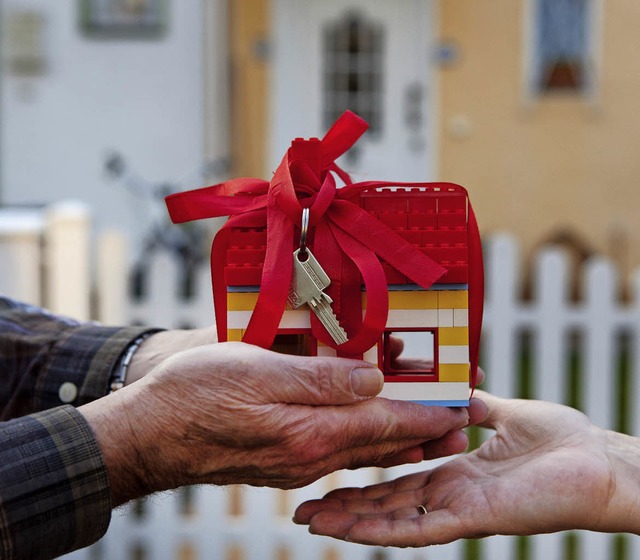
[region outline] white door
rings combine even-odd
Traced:
[[[351,152],[339,161],[340,165],[353,175],[354,180],[375,180],[420,181],[431,180],[435,177],[434,76],[433,66],[434,10],[431,0],[275,0],[273,20],[274,36],[270,161],[273,170],[294,137],[322,137],[331,123],[346,109],[351,109],[370,123],[370,129]]]

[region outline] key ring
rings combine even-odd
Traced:
[[[302,208],[302,218],[300,240],[300,245],[299,254],[305,257],[306,253],[306,245],[307,237],[309,222],[309,215],[310,213],[309,208]]]

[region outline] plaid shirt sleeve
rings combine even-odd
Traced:
[[[98,445],[84,417],[70,405],[78,406],[108,394],[109,377],[129,345],[142,334],[157,330],[139,327],[107,327],[92,323],[82,323],[53,315],[41,309],[0,297],[0,421],[0,490],[0,558],[51,558],[95,542],[104,534],[109,523],[111,505],[106,471]]]
[[[9,421],[0,423],[0,557],[7,560],[24,558],[35,559],[53,558],[93,543],[104,534],[109,524],[111,505],[107,475],[98,446],[84,417],[72,406],[64,406]]]

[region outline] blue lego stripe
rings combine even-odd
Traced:
[[[467,290],[469,289],[468,284],[435,284],[430,287],[428,291],[448,291]],[[227,286],[227,292],[232,293],[254,293],[259,292],[260,286]],[[423,288],[415,284],[405,284],[401,285],[393,284],[394,285],[388,285],[388,291],[425,291]]]
[[[446,291],[467,290],[469,289],[468,284],[433,284],[427,291]],[[395,284],[391,285],[388,285],[388,291],[426,291],[422,287],[416,284],[410,284],[402,285]]]
[[[427,406],[436,406],[459,407],[469,407],[469,400],[451,400],[447,401],[439,400],[434,401],[426,400],[414,400],[410,401]]]
[[[227,286],[227,293],[258,293],[261,286]]]

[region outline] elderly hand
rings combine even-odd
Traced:
[[[470,411],[373,398],[382,389],[383,375],[369,363],[356,360],[319,357],[309,358],[279,354],[241,343],[222,343],[202,346],[174,355],[138,381],[109,396],[80,407],[95,433],[104,456],[110,480],[114,506],[144,494],[188,484],[206,483],[223,484],[236,483],[287,488],[305,485],[337,469],[374,465],[387,466],[457,453],[467,448],[467,436],[460,430],[469,423]],[[483,406],[477,402],[470,408],[472,420],[482,414]]]
[[[496,534],[523,535],[571,529],[586,529],[610,532],[640,532],[640,444],[638,439],[597,428],[580,412],[560,405],[537,401],[503,400],[480,391],[476,394],[488,405],[489,415],[482,425],[498,432],[473,453],[455,459],[433,470],[411,475],[389,482],[361,489],[342,489],[329,493],[324,499],[303,503],[293,517],[296,522],[310,525],[310,532],[360,543],[400,547],[442,544],[458,539]],[[427,514],[419,515],[420,504],[426,509]]]

